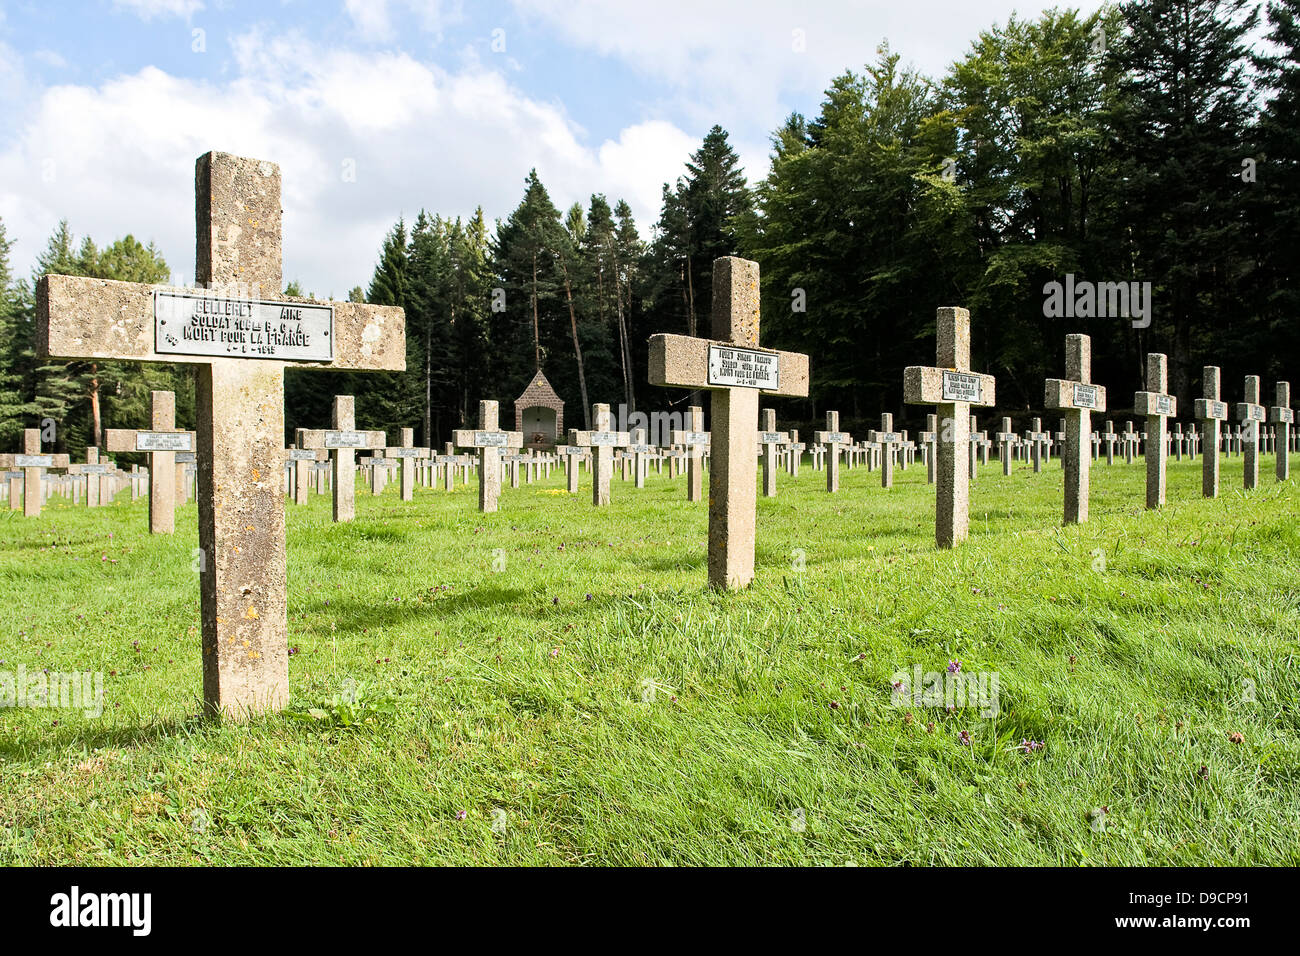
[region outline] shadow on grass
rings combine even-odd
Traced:
[[[38,736],[33,728],[33,737],[0,741],[0,757],[6,760],[27,760],[63,756],[80,751],[88,753],[98,749],[128,749],[170,738],[201,736],[221,726],[221,722],[215,718],[191,715],[181,719],[165,719],[145,718],[145,723],[134,725],[122,725],[97,729],[91,725],[60,727],[47,736]]]

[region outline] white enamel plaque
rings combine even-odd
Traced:
[[[259,300],[193,292],[154,290],[155,351],[161,354],[197,355],[217,357],[329,362],[333,360],[333,307],[323,304]]]
[[[708,348],[708,384],[725,387],[745,387],[772,390],[779,390],[779,356],[774,353],[712,345]]]

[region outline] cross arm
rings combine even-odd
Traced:
[[[1265,422],[1265,410],[1263,405],[1246,402],[1237,404],[1237,411],[1239,419],[1243,423],[1252,421]]]
[[[1227,403],[1211,399],[1200,398],[1194,400],[1194,417],[1199,420],[1206,421],[1226,421],[1230,415]]]
[[[732,343],[674,334],[657,334],[649,338],[648,365],[648,379],[652,385],[694,388],[712,388],[731,387],[726,383],[711,382],[709,372],[709,348],[717,348],[775,356],[778,370],[778,387],[774,389],[762,388],[757,390],[764,394],[798,397],[807,397],[809,386],[809,362],[806,354],[739,346]]]
[[[370,450],[387,447],[386,435],[385,431],[367,430],[321,429],[297,429],[295,433],[295,444],[301,449],[331,449],[336,447]],[[328,433],[360,434],[365,436],[363,444],[326,445],[326,437]]]
[[[601,432],[574,430],[569,431],[569,444],[574,446],[591,447],[598,445],[613,447],[625,447],[631,443],[630,432]],[[602,436],[596,437],[593,441],[593,436]]]
[[[453,442],[457,447],[468,448],[494,447],[503,448],[521,448],[523,444],[523,432],[506,432],[483,430],[465,429],[453,431]]]
[[[1145,391],[1135,393],[1134,413],[1141,416],[1175,416],[1177,412],[1177,399],[1167,394]]]
[[[30,467],[19,463],[19,459],[40,459],[42,464],[32,467],[55,468],[66,468],[70,466],[70,456],[66,454],[45,454],[35,453],[29,454],[18,453],[14,454],[0,454],[0,468],[15,468]]]
[[[75,359],[110,359],[188,363],[211,363],[216,356],[158,353],[155,348],[154,290],[209,296],[217,294],[203,290],[50,274],[41,277],[37,286],[37,351],[41,356]],[[282,296],[276,302],[327,305],[333,307],[333,362],[294,362],[296,366],[347,369],[405,370],[405,343],[404,312],[401,308],[346,302],[320,302],[309,298]]]
[[[852,444],[851,434],[844,432],[838,432],[816,431],[813,436],[814,442],[818,444],[826,444],[830,443],[841,444]]]
[[[193,451],[196,446],[196,433],[192,431],[151,430],[147,429],[106,429],[106,451],[115,452]],[[152,445],[157,447],[142,447]],[[158,438],[151,436],[164,436]]]
[[[1047,379],[1045,383],[1045,407],[1053,410],[1082,409],[1102,412],[1106,411],[1106,391],[1103,386],[1080,383],[1072,380]]]
[[[963,403],[979,406],[992,406],[996,404],[995,377],[990,375],[944,368],[912,366],[904,369],[904,403],[909,404],[932,405]]]

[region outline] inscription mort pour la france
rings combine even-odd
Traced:
[[[161,353],[328,361],[332,359],[332,307],[310,303],[279,302],[172,292],[157,290],[154,297],[156,351]]]

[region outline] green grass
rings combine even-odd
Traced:
[[[1142,464],[1094,465],[1091,523],[1061,528],[1062,469],[984,466],[972,494],[970,541],[953,553],[933,549],[933,494],[919,465],[899,474],[890,493],[863,467],[843,472],[841,493],[826,496],[822,472],[780,477],[777,499],[760,499],[756,582],[743,594],[705,591],[706,506],[686,502],[684,481],[654,475],[640,492],[615,477],[613,506],[592,509],[587,473],[579,496],[565,495],[559,469],[548,483],[504,490],[499,514],[478,515],[474,488],[419,489],[414,504],[359,493],[356,523],[333,526],[326,497],[288,510],[291,707],[326,719],[275,715],[237,726],[198,719],[200,687],[195,505],[181,511],[175,537],[149,537],[145,501],[90,511],[57,500],[38,521],[0,514],[0,669],[103,670],[105,714],[96,720],[70,710],[0,709],[0,864],[156,864],[1299,864],[1300,776],[1297,657],[1300,616],[1300,537],[1296,483],[1276,484],[1266,457],[1259,491],[1242,494],[1240,458],[1224,459],[1222,498],[1200,499],[1200,462],[1170,463],[1168,507],[1144,511]],[[895,671],[943,670],[949,661],[1000,675],[999,715],[890,704]],[[342,726],[337,698],[346,686],[377,706],[372,722]],[[1016,749],[1023,738],[1046,742],[1032,755]],[[1108,807],[1101,829],[1088,814]]]

